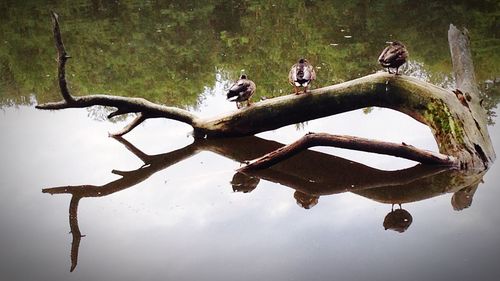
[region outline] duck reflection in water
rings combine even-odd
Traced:
[[[474,185],[465,188],[454,193],[451,200],[451,203],[455,211],[460,211],[464,209],[468,208],[472,205],[473,196],[478,187],[478,185]]]
[[[394,204],[392,204],[391,212],[387,214],[384,220],[383,225],[385,230],[389,230],[388,229],[396,231],[400,233],[402,233],[406,231],[412,223],[413,219],[410,213],[406,210],[402,209],[401,204],[399,204],[399,209],[394,210]]]
[[[305,209],[309,209],[313,207],[318,203],[319,197],[320,196],[317,196],[305,193],[297,190],[297,191],[294,192],[294,198],[296,199],[297,205]]]
[[[469,206],[473,195],[486,171],[472,175],[465,175],[460,171],[432,166],[420,165],[397,171],[383,171],[358,163],[331,155],[311,150],[305,150],[293,158],[279,163],[267,169],[248,174],[236,173],[230,182],[234,191],[248,193],[256,188],[261,179],[294,189],[294,197],[298,205],[306,209],[310,209],[317,204],[321,196],[350,192],[384,204],[415,202],[456,191],[452,203],[455,209],[459,206]],[[191,157],[202,151],[209,151],[242,164],[284,146],[282,144],[252,136],[252,137],[221,139],[200,139],[184,147],[170,152],[154,155],[146,154],[121,137],[113,137],[145,163],[135,170],[127,171],[112,170],[120,178],[102,185],[93,185],[87,184],[72,186],[62,186],[42,189],[42,193],[55,194],[71,194],[69,217],[71,232],[73,238],[71,250],[71,272],[76,268],[80,243],[82,235],[78,226],[78,206],[81,199],[88,198],[97,198],[107,196],[134,186],[147,179],[153,174]],[[412,222],[411,216],[406,210],[398,209],[388,214],[383,226],[397,231],[406,230]],[[325,167],[335,167],[335,172],[331,172]]]
[[[248,193],[255,189],[259,183],[260,182],[260,178],[253,176],[247,175],[243,173],[237,172],[233,177],[232,181],[230,182],[232,186],[234,192],[239,192]]]

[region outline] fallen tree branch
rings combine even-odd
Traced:
[[[72,96],[68,88],[65,73],[65,67],[67,59],[70,58],[65,49],[62,39],[58,16],[55,12],[52,12],[53,30],[54,38],[58,56],[57,62],[58,64],[58,80],[61,93],[63,100],[61,101],[36,105],[36,109],[52,110],[72,108],[83,108],[97,105],[114,107],[118,109],[107,116],[111,118],[116,116],[131,113],[140,113],[140,118],[136,118],[132,123],[119,132],[110,135],[120,136],[127,133],[145,120],[151,118],[167,118],[180,121],[191,125],[196,121],[196,116],[188,111],[182,109],[155,104],[142,98],[130,98],[117,96],[101,95],[100,94],[77,97]]]
[[[457,166],[458,164],[455,158],[445,155],[426,150],[419,149],[404,143],[400,144],[373,140],[363,138],[348,136],[333,135],[322,133],[309,133],[300,139],[288,145],[284,146],[261,157],[254,160],[237,171],[242,172],[267,168],[279,162],[289,158],[308,148],[316,146],[330,146],[335,147],[389,155],[404,158],[426,164],[449,166]]]
[[[66,62],[70,57],[66,52],[62,39],[61,33],[60,32],[60,28],[58,20],[58,16],[55,12],[51,12],[53,23],[53,30],[55,43],[58,55],[57,62],[58,60],[58,79],[61,92],[65,102],[70,103],[74,101],[68,89],[66,80],[65,75],[65,66]]]
[[[104,95],[72,96],[67,87],[65,75],[65,63],[68,56],[62,42],[57,14],[53,13],[54,35],[59,56],[58,63],[58,78],[63,101],[36,105],[37,109],[46,109],[83,108],[97,105],[115,107],[115,111],[107,116],[109,118],[128,113],[139,113],[138,117],[130,124],[112,136],[120,136],[129,132],[139,124],[150,118],[167,118],[190,124],[193,128],[195,138],[209,138],[247,136],[293,124],[372,106],[389,108],[401,112],[430,127],[441,153],[454,157],[461,168],[470,168],[485,169],[495,158],[495,156],[484,119],[484,111],[479,104],[479,100],[473,92],[461,90],[466,94],[460,95],[417,79],[401,75],[396,76],[386,73],[377,73],[339,84],[310,91],[308,95],[287,95],[255,103],[249,107],[210,118],[200,118],[187,110],[156,104],[141,98],[132,98]]]
[[[119,131],[115,133],[109,133],[109,136],[122,136],[127,133],[129,132],[137,126],[147,119],[147,117],[141,113],[139,113],[137,117],[130,123],[120,131]],[[112,115],[111,113],[110,115]]]

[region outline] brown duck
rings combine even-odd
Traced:
[[[289,73],[289,83],[294,86],[294,90],[295,94],[300,94],[299,87],[303,87],[304,89],[303,93],[307,93],[307,89],[311,82],[316,79],[316,74],[313,66],[305,59],[301,58],[297,63],[293,65]]]
[[[254,93],[256,89],[256,85],[253,81],[249,80],[244,73],[230,88],[227,94],[227,99],[232,102],[236,102],[237,108],[241,108],[241,103],[246,100],[247,106],[251,105],[250,98]]]
[[[378,59],[379,62],[382,66],[387,68],[389,73],[393,73],[390,69],[395,67],[396,71],[395,74],[398,75],[398,68],[406,62],[409,54],[406,48],[402,43],[398,41],[393,41],[395,42],[390,42],[389,46],[388,46],[383,50]]]

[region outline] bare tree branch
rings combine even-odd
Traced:
[[[58,18],[58,15],[54,12],[52,12],[53,28],[54,38],[56,47],[58,54],[58,79],[61,92],[64,99],[68,104],[74,101],[69,91],[66,80],[65,75],[65,66],[67,59],[71,57],[66,53],[66,51],[62,39]]]
[[[54,12],[52,12],[53,30],[54,40],[58,55],[57,64],[58,62],[58,79],[60,91],[63,98],[62,101],[40,104],[35,107],[38,109],[53,110],[71,108],[83,108],[97,105],[114,107],[118,109],[107,116],[109,118],[128,113],[140,113],[141,118],[136,119],[130,124],[122,130],[112,135],[118,136],[129,132],[139,124],[149,118],[158,118],[160,117],[174,119],[192,125],[197,118],[194,114],[182,109],[160,105],[150,102],[142,98],[129,98],[116,96],[100,95],[92,95],[77,97],[72,96],[68,88],[65,71],[66,60],[70,58],[65,49],[62,39],[59,22],[59,16]]]
[[[132,98],[104,95],[94,95],[75,97],[71,96],[67,87],[64,68],[67,57],[62,41],[57,14],[53,13],[54,35],[59,56],[58,63],[60,89],[63,101],[37,105],[36,108],[41,109],[83,108],[97,105],[115,107],[116,111],[109,114],[108,118],[128,113],[139,113],[138,117],[130,124],[112,136],[120,136],[129,132],[139,124],[150,118],[167,118],[190,124],[193,128],[195,138],[210,138],[247,136],[297,123],[373,106],[389,108],[401,112],[430,127],[439,148],[440,153],[455,158],[461,168],[485,168],[495,159],[495,155],[484,118],[484,111],[472,90],[459,89],[464,93],[460,95],[417,79],[401,75],[396,76],[385,73],[377,73],[339,84],[316,89],[305,95],[287,95],[255,103],[245,108],[210,118],[200,118],[187,110],[156,104],[141,98]],[[473,73],[472,64],[470,65],[464,73]],[[452,51],[452,58],[463,54]],[[470,80],[475,77],[468,75],[456,76],[465,77]],[[458,40],[468,40],[462,33]],[[454,37],[449,35],[450,45],[455,45],[452,41]],[[458,85],[468,85],[474,81]]]
[[[121,131],[114,133],[109,133],[109,136],[114,137],[118,136],[122,136],[127,133],[129,132],[148,118],[141,113],[139,113],[135,119],[128,125],[121,130]]]
[[[328,146],[376,153],[389,155],[403,158],[419,162],[425,164],[429,164],[447,166],[457,166],[458,162],[455,158],[430,151],[419,149],[404,143],[400,144],[373,140],[362,138],[349,136],[333,135],[322,133],[309,133],[300,139],[288,145],[282,147],[254,160],[237,171],[242,172],[267,168],[279,162],[289,158],[308,148],[316,146]]]

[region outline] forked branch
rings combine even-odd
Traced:
[[[127,133],[146,120],[152,118],[167,118],[190,124],[193,128],[195,138],[210,138],[247,136],[297,123],[373,106],[389,108],[401,112],[430,127],[438,146],[440,154],[443,158],[437,162],[441,164],[452,159],[450,165],[457,165],[463,168],[475,168],[482,169],[488,166],[495,158],[481,106],[474,88],[464,86],[474,82],[458,84],[463,95],[456,95],[452,92],[412,77],[382,73],[371,74],[354,80],[313,90],[303,95],[287,95],[255,103],[245,108],[210,118],[198,118],[195,114],[183,109],[156,104],[141,98],[132,98],[104,95],[72,96],[69,91],[65,76],[65,61],[69,58],[63,45],[57,14],[53,13],[54,36],[58,53],[58,78],[63,101],[36,105],[38,109],[84,108],[97,105],[115,107],[115,111],[108,115],[109,118],[128,113],[139,114],[129,125],[110,136],[121,136]],[[439,158],[414,157],[421,151],[415,148],[411,154],[409,147],[398,145],[392,147],[392,153],[404,158],[413,157],[412,160],[436,162]],[[387,151],[387,147],[381,150],[379,141],[363,140],[364,145],[360,146],[360,139],[352,138],[348,142],[351,149],[370,151],[369,147],[377,147],[374,152],[379,153]],[[472,65],[463,67],[467,73],[473,72]],[[452,52],[452,58],[459,57],[463,54]],[[460,40],[468,40],[461,34],[457,34]],[[456,78],[462,82],[470,79]],[[455,38],[450,36],[450,45]],[[454,62],[454,66],[463,64]]]
[[[38,109],[53,110],[71,108],[82,108],[96,105],[114,107],[118,109],[107,116],[111,118],[116,116],[131,113],[139,113],[138,117],[130,124],[118,132],[110,135],[113,136],[120,136],[127,133],[145,120],[151,118],[168,118],[180,121],[192,125],[197,118],[191,113],[182,109],[160,105],[150,102],[142,98],[129,98],[116,96],[102,95],[92,95],[77,97],[72,96],[69,90],[65,73],[65,67],[67,59],[70,58],[65,49],[61,34],[58,15],[52,11],[53,30],[54,40],[58,55],[57,64],[58,62],[58,80],[61,93],[63,100],[56,102],[40,104],[35,107]]]

